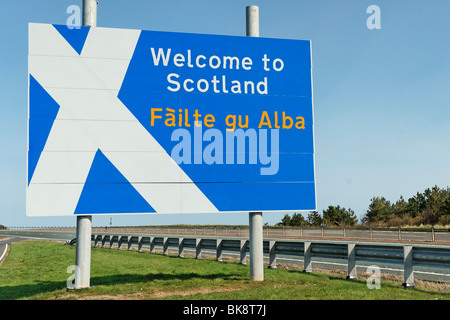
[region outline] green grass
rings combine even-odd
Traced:
[[[0,268],[0,299],[171,299],[247,300],[334,299],[380,299],[384,300],[401,299],[450,299],[450,293],[423,287],[403,289],[399,282],[382,281],[380,290],[369,290],[364,279],[347,281],[344,276],[315,273],[305,274],[298,270],[265,269],[265,279],[262,283],[249,281],[249,266],[230,262],[220,262],[204,259],[200,260],[155,254],[97,248],[92,248],[91,275],[92,288],[81,290],[68,290],[65,285],[70,274],[66,273],[67,268],[75,262],[75,247],[48,241],[28,241],[13,244],[10,254]]]

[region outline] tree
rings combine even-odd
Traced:
[[[425,189],[423,193],[418,192],[406,201],[402,195],[396,202],[392,203],[384,197],[377,196],[370,199],[369,207],[365,214],[360,221],[364,224],[386,224],[390,225],[411,224],[416,225],[423,224],[450,224],[450,189],[435,187]],[[356,224],[358,220],[353,210],[349,208],[348,209],[338,206],[334,206],[330,205],[326,210],[323,210],[323,216],[319,215],[317,211],[313,211],[307,215],[306,220],[300,213],[294,213],[292,217],[286,214],[278,225],[281,226],[300,226],[306,223],[311,226],[321,226],[323,223],[336,226],[341,225],[352,226]]]
[[[448,189],[446,190],[435,186],[431,189],[427,188],[424,192],[423,197],[424,195],[425,201],[425,208],[419,214],[424,218],[424,222],[428,224],[436,224],[439,220],[440,214],[441,216],[442,212],[446,212],[446,203],[448,203],[449,195]]]
[[[289,226],[291,223],[291,217],[287,214],[285,214],[281,221],[282,222],[275,224],[278,226]]]
[[[448,195],[441,210],[442,215],[446,215],[449,216],[450,214],[450,194],[448,190],[447,191]]]
[[[369,205],[369,209],[367,210],[365,215],[363,219],[364,223],[368,223],[385,222],[389,220],[389,219],[393,217],[392,212],[393,212],[392,207],[390,202],[383,197],[373,197]]]
[[[323,221],[321,216],[319,215],[317,211],[312,211],[307,217],[307,223],[312,226],[319,226],[321,225]]]
[[[282,218],[281,222],[280,222],[275,225],[280,226],[303,226],[301,225],[305,224],[305,218],[299,213],[294,213],[292,217],[287,214]]]
[[[323,210],[323,223],[327,224],[328,225],[339,225],[343,209],[344,209],[339,206],[334,206],[330,205],[326,210]]]
[[[330,205],[327,209],[323,211],[323,221],[327,224],[336,226],[343,225],[354,226],[357,222],[357,217],[352,209],[341,208],[338,204],[338,206],[334,206]]]
[[[409,209],[408,203],[404,200],[403,196],[400,196],[400,198],[392,207],[392,213],[395,217],[402,218],[409,216],[411,216]]]
[[[420,213],[424,211],[426,207],[426,200],[424,195],[418,192],[417,191],[416,195],[408,199],[408,211],[411,217],[416,217],[420,215]]]
[[[302,214],[298,213],[294,213],[291,219],[290,227],[291,226],[303,226],[301,225],[305,224],[305,219]]]
[[[344,225],[349,226],[353,226],[356,224],[357,224],[358,219],[355,214],[355,213],[352,209],[348,208],[348,209],[344,211],[343,215],[341,218],[341,223]]]
[[[406,201],[401,195],[399,200],[392,204],[383,197],[373,197],[366,213],[362,220],[365,224],[369,223],[392,222],[394,218],[398,221],[408,222],[414,224],[435,224],[441,221],[447,221],[447,218],[440,218],[446,216],[450,216],[450,188],[441,188],[435,186],[427,189],[422,193],[418,192]],[[411,219],[403,219],[405,218],[413,218]]]

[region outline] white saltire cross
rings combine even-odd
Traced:
[[[99,148],[109,160],[158,213],[184,213],[219,212],[216,208],[117,97],[140,34],[140,30],[124,30],[100,28],[91,28],[80,56],[52,25],[42,24],[29,24],[29,72],[46,91],[60,106],[58,113],[27,189],[27,216],[52,216],[73,215],[96,152]]]

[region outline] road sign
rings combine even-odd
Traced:
[[[27,216],[56,216],[102,214],[251,212],[316,210],[310,41],[147,31],[91,27],[72,29],[62,25],[29,24],[29,95]]]

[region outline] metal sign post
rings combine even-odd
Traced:
[[[92,216],[77,216],[76,239],[77,239],[76,246],[76,263],[78,273],[75,276],[75,289],[81,289],[90,287],[90,272],[91,250],[91,246]]]
[[[250,281],[264,281],[263,260],[263,240],[262,217],[262,212],[249,212],[249,229],[250,263]],[[246,6],[246,36],[251,37],[259,37],[259,6]]]
[[[75,289],[90,288],[90,273],[91,251],[92,216],[88,215],[84,215],[82,216],[77,216],[76,235],[77,242],[76,243],[76,264],[78,272],[75,277]],[[96,27],[97,17],[97,0],[83,0],[83,26]]]

